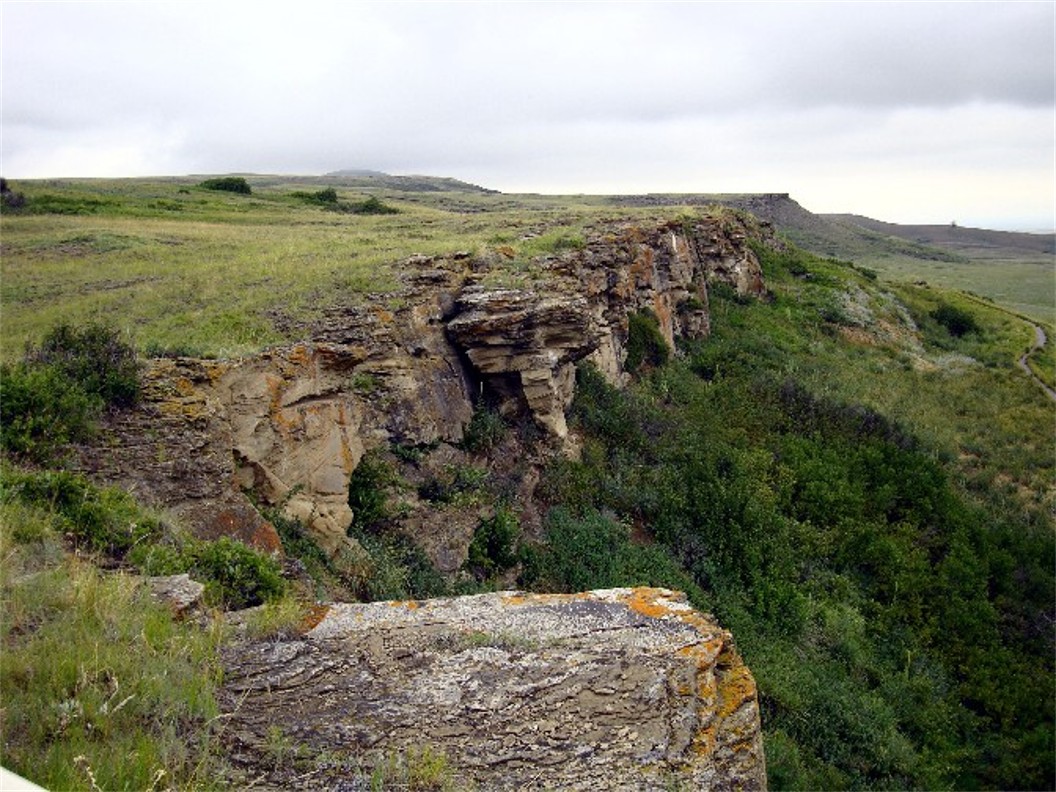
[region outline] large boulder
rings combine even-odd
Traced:
[[[755,682],[735,650],[730,634],[687,604],[683,595],[663,589],[607,589],[568,596],[504,592],[437,600],[333,605],[310,631],[301,636],[237,646],[226,655],[223,694],[227,756],[262,788],[357,789],[375,764],[424,750],[445,758],[455,778],[485,790],[575,789],[579,790],[764,789],[766,782]],[[276,763],[273,751],[279,742],[296,761]]]

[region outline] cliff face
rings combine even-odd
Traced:
[[[632,316],[648,311],[665,343],[709,333],[708,287],[720,281],[743,294],[764,294],[760,266],[746,239],[766,233],[727,212],[698,222],[596,228],[583,247],[535,260],[514,286],[498,252],[413,258],[399,263],[401,288],[367,305],[334,309],[305,333],[312,340],[238,361],[150,360],[140,407],[111,416],[105,445],[82,449],[81,466],[96,478],[131,489],[141,501],[164,508],[201,537],[232,536],[281,555],[280,537],[257,506],[270,506],[297,520],[348,571],[370,558],[348,531],[350,480],[368,451],[415,460],[402,466],[397,529],[417,544],[441,573],[451,575],[463,568],[476,527],[492,507],[478,502],[436,503],[427,495],[455,469],[482,471],[511,496],[525,535],[540,534],[534,491],[546,457],[576,449],[566,421],[578,362],[591,361],[612,383],[622,384]],[[333,786],[353,757],[406,751],[424,743],[442,749],[466,776],[488,788],[659,789],[686,781],[702,788],[762,788],[765,784],[754,682],[724,632],[668,591],[617,591],[564,596],[501,594],[418,603],[335,605],[311,632],[300,638],[239,646],[224,674],[231,699],[230,755],[275,788]],[[482,399],[523,431],[507,432],[485,459],[462,442]],[[333,760],[296,779],[269,757],[279,734]]]
[[[687,605],[682,596],[662,589],[615,589],[571,595],[536,595],[506,592],[440,600],[333,605],[307,635],[259,644],[240,645],[227,656],[224,696],[226,755],[262,788],[360,788],[349,782],[371,759],[411,754],[425,747],[445,757],[455,778],[486,790],[568,789],[572,790],[766,789],[755,684],[725,631]],[[274,761],[278,734],[291,761]]]
[[[532,420],[554,446],[567,441],[565,413],[573,394],[575,364],[589,359],[614,383],[622,382],[630,315],[649,310],[669,347],[680,337],[700,337],[709,333],[708,284],[722,281],[746,295],[764,293],[759,263],[746,242],[749,221],[726,213],[691,223],[603,227],[592,232],[584,247],[533,261],[530,285],[497,288],[498,267],[464,253],[441,257],[416,257],[400,263],[402,288],[371,305],[333,310],[310,333],[312,341],[239,361],[154,360],[147,367],[144,405],[135,412],[115,417],[108,447],[85,449],[82,465],[95,476],[133,489],[141,499],[167,508],[204,535],[231,533],[267,549],[277,549],[277,537],[244,496],[275,506],[307,525],[321,545],[334,554],[351,543],[345,534],[353,518],[348,502],[348,480],[367,450],[386,446],[432,447],[458,444],[480,398],[485,395],[506,416]]]

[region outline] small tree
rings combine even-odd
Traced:
[[[251,194],[251,188],[245,178],[229,176],[230,177],[219,177],[206,180],[199,184],[200,188],[216,191],[223,191],[241,194]]]

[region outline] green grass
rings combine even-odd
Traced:
[[[912,283],[922,281],[943,289],[969,292],[989,299],[1001,306],[1022,314],[1051,328],[1056,320],[1056,273],[1053,260],[1040,257],[1009,260],[969,260],[954,262],[943,262],[901,257],[879,258],[866,255],[855,262],[874,269],[887,280]]]
[[[195,179],[31,181],[11,185],[27,196],[27,209],[2,215],[3,255],[0,264],[0,307],[3,313],[0,360],[14,360],[27,342],[36,342],[57,322],[113,321],[142,349],[224,357],[248,354],[280,342],[305,339],[328,306],[359,303],[397,288],[396,263],[414,254],[441,254],[464,250],[503,263],[504,257],[489,254],[497,244],[511,246],[518,260],[582,246],[584,227],[614,213],[605,203],[530,196],[378,192],[377,198],[400,212],[395,215],[342,214],[303,201],[304,182],[248,177],[254,193],[248,196],[200,189]],[[362,193],[337,189],[339,202],[357,204],[366,199]],[[622,216],[675,215],[675,207],[647,213],[643,210],[622,211]]]
[[[218,713],[214,693],[221,679],[217,651],[221,634],[218,628],[176,622],[167,608],[153,601],[138,578],[125,574],[101,572],[93,563],[65,553],[57,515],[47,508],[9,502],[0,504],[0,556],[2,560],[0,686],[3,702],[4,766],[50,789],[206,789],[219,787],[211,724]]]

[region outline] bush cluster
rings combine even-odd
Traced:
[[[473,453],[488,451],[502,442],[506,432],[506,425],[500,414],[488,406],[481,400],[477,405],[468,424],[465,429],[461,443],[462,448]]]
[[[481,520],[475,530],[468,552],[466,566],[478,580],[485,580],[512,568],[519,560],[520,523],[516,515],[507,505],[500,505],[492,516]]]
[[[980,333],[980,328],[971,313],[953,305],[943,303],[930,313],[931,317],[944,327],[952,337],[960,338],[970,333]]]
[[[0,366],[0,398],[3,408],[0,414],[0,447],[4,452],[38,464],[50,464],[71,444],[91,437],[95,420],[103,408],[128,408],[138,401],[140,392],[139,369],[134,349],[122,341],[117,330],[98,324],[89,324],[81,329],[62,323],[47,334],[39,347],[30,346],[20,363]]]
[[[647,309],[632,314],[628,317],[628,334],[626,346],[626,356],[624,367],[626,371],[636,373],[643,369],[654,368],[667,362],[671,351],[660,330],[658,317],[651,311]]]
[[[218,177],[205,180],[198,185],[200,188],[215,191],[221,191],[248,195],[252,192],[251,187],[244,177],[227,176],[229,177]]]

